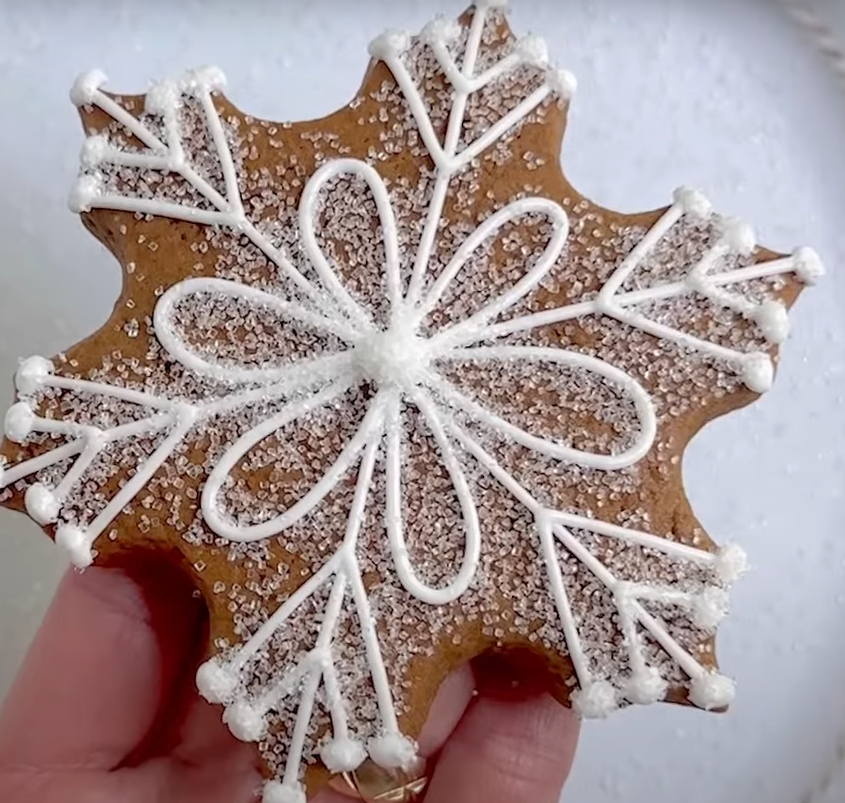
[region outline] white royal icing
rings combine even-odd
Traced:
[[[463,31],[455,22],[436,20],[421,34],[453,89],[451,113],[441,142],[405,58],[413,40],[406,32],[388,31],[370,45],[371,56],[386,62],[404,96],[435,167],[433,191],[406,287],[400,271],[401,253],[392,196],[375,167],[348,157],[324,163],[308,181],[299,206],[299,232],[313,278],[309,278],[256,226],[243,205],[235,160],[211,94],[225,85],[223,74],[211,67],[154,86],[146,96],[146,112],[161,119],[155,131],[101,91],[106,76],[97,71],[80,76],[70,93],[74,104],[101,108],[147,148],[122,151],[101,134],[88,138],[81,155],[83,172],[69,195],[74,212],[103,208],[165,217],[226,229],[248,239],[298,291],[299,301],[222,278],[191,278],[169,287],[156,304],[153,321],[155,335],[170,357],[190,372],[232,388],[228,394],[192,403],[57,374],[46,359],[23,361],[15,377],[20,400],[5,416],[5,435],[20,444],[36,433],[65,437],[65,443],[27,462],[0,466],[0,488],[69,459],[71,467],[55,488],[33,483],[24,495],[28,513],[41,524],[57,523],[56,541],[80,569],[92,564],[95,543],[195,427],[257,401],[287,402],[226,448],[202,487],[202,516],[216,536],[247,543],[276,536],[311,512],[354,467],[358,472],[343,544],[239,647],[200,666],[195,681],[207,700],[226,705],[224,720],[238,738],[254,742],[266,736],[269,716],[294,692],[301,698],[282,776],[265,786],[264,803],[305,803],[300,769],[315,702],[321,692],[331,719],[331,733],[319,752],[329,770],[353,771],[368,755],[382,767],[407,767],[416,759],[417,745],[400,730],[397,709],[357,555],[358,540],[372,492],[378,453],[384,451],[385,525],[397,577],[409,594],[426,604],[441,605],[457,600],[471,586],[478,570],[481,535],[476,503],[456,447],[469,455],[532,515],[549,586],[578,682],[571,703],[583,717],[605,717],[625,702],[647,705],[665,698],[669,683],[649,661],[644,632],[690,677],[690,701],[701,708],[721,708],[733,699],[733,682],[704,668],[674,637],[649,606],[670,606],[686,613],[697,627],[712,631],[727,612],[727,589],[747,568],[741,548],[726,546],[715,554],[629,527],[552,509],[537,499],[469,432],[467,420],[539,455],[596,471],[630,468],[650,453],[658,430],[655,408],[647,390],[623,369],[576,351],[501,344],[506,336],[580,318],[602,315],[731,367],[752,391],[764,392],[772,385],[773,365],[768,353],[742,353],[655,322],[637,309],[650,302],[698,294],[751,320],[770,343],[780,343],[789,331],[786,310],[775,300],[753,301],[729,289],[738,283],[790,273],[811,284],[823,273],[817,254],[805,248],[784,259],[724,271],[727,257],[752,254],[756,246],[752,230],[741,221],[721,220],[717,239],[684,279],[637,290],[623,290],[626,282],[681,220],[705,223],[713,217],[712,205],[700,191],[680,187],[673,203],[620,264],[595,298],[529,315],[506,318],[551,272],[566,248],[570,220],[558,202],[537,196],[513,201],[479,223],[435,279],[427,276],[451,182],[458,173],[552,98],[570,99],[577,85],[571,73],[549,66],[546,44],[533,35],[519,40],[509,54],[484,70],[477,69],[485,24],[499,0],[478,0],[460,64],[450,48]],[[511,363],[576,369],[613,388],[632,404],[639,425],[635,439],[623,450],[606,455],[578,449],[527,432],[459,391],[435,366],[465,360],[491,365]],[[236,465],[265,437],[328,406],[365,381],[377,389],[359,427],[327,472],[294,506],[257,525],[240,524],[227,515],[220,498]],[[409,555],[402,495],[404,467],[401,442],[405,401],[417,407],[432,436],[459,502],[464,545],[460,566],[449,583],[434,587],[418,577]],[[220,362],[185,341],[175,321],[179,304],[197,293],[233,300],[344,345],[340,351],[280,366]],[[320,245],[316,229],[322,192],[340,176],[354,176],[370,188],[384,240],[384,285],[390,316],[383,326],[351,295]],[[526,216],[546,219],[550,232],[548,245],[521,278],[479,310],[427,337],[421,326],[483,244]],[[603,678],[588,659],[561,568],[558,549],[575,558],[613,597],[630,672],[620,685]],[[91,521],[64,520],[64,504],[93,462],[107,446],[151,434],[161,436],[157,447]],[[613,574],[574,534],[582,531],[709,571],[713,581],[699,592],[628,582]],[[366,741],[355,736],[331,645],[342,611],[352,609],[360,625],[379,723],[378,735]],[[314,647],[267,688],[246,690],[248,665],[306,601],[324,589],[330,590]],[[460,145],[470,95],[524,66],[541,67],[546,80],[470,143]],[[47,389],[102,396],[140,406],[145,416],[108,430],[37,415],[38,394]],[[154,197],[130,197],[108,187],[99,170],[108,165],[177,174],[208,203],[202,207]],[[194,166],[181,138],[178,107],[186,94],[201,104],[226,186],[216,189]]]
[[[703,673],[693,680],[690,693],[690,701],[695,705],[705,710],[719,709],[727,706],[735,699],[735,683],[730,679],[715,673]]]
[[[263,793],[263,803],[307,803],[306,795],[302,785],[297,783],[292,785],[275,782],[270,782],[265,785]]]
[[[363,763],[367,756],[367,752],[363,744],[356,740],[348,738],[332,739],[323,746],[320,752],[321,759],[328,770],[334,773],[340,773],[354,771]]]

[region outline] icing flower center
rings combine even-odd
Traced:
[[[417,336],[415,332],[404,327],[394,325],[385,330],[372,332],[364,337],[355,345],[354,352],[355,365],[364,379],[380,386],[395,386],[408,389],[418,385],[428,362],[428,351],[425,340]]]

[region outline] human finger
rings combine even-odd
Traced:
[[[145,739],[155,722],[173,676],[178,674],[182,650],[191,642],[200,608],[191,599],[190,589],[181,584],[165,582],[166,571],[152,587],[142,585],[121,570],[92,567],[82,574],[72,571],[65,576],[0,711],[0,762],[8,766],[108,768],[120,763]]]
[[[571,768],[577,744],[580,727],[576,716],[545,692],[511,683],[506,694],[497,694],[483,688],[471,705],[441,752],[424,803],[556,803]]]

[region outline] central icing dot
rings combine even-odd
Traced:
[[[418,337],[412,332],[392,328],[387,330],[373,333],[365,337],[356,344],[354,351],[355,362],[364,378],[380,386],[392,385],[411,387],[419,383],[420,377],[427,363],[426,345],[424,340]]]

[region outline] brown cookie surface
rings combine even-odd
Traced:
[[[203,695],[226,706],[224,718],[238,737],[258,742],[270,776],[267,803],[300,800],[302,779],[313,792],[331,771],[354,769],[367,755],[384,767],[408,763],[434,693],[449,670],[488,650],[510,651],[542,667],[557,698],[588,716],[604,716],[620,706],[670,700],[720,710],[733,698],[733,684],[716,672],[712,633],[727,608],[727,590],[745,566],[736,547],[717,548],[695,519],[683,492],[680,463],[686,443],[707,421],[750,402],[771,385],[776,346],[787,333],[786,309],[819,270],[812,251],[781,258],[756,247],[748,226],[713,214],[702,194],[682,188],[668,209],[629,217],[598,208],[570,187],[559,168],[559,148],[574,81],[548,65],[541,41],[511,35],[501,10],[486,2],[453,23],[438,19],[416,37],[390,32],[373,43],[373,61],[355,100],[324,120],[293,124],[255,120],[224,99],[217,71],[197,71],[136,97],[107,95],[97,74],[84,75],[73,89],[89,136],[72,201],[86,224],[123,265],[124,287],[109,322],[91,338],[52,360],[26,360],[17,375],[18,402],[7,415],[2,501],[44,523],[79,565],[114,562],[141,550],[159,552],[191,572],[210,609],[212,656],[197,678]]]

